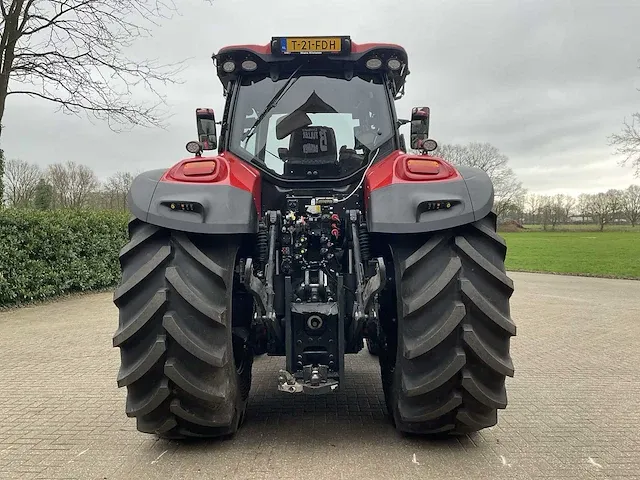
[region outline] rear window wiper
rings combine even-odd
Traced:
[[[294,77],[303,65],[299,65],[287,79],[285,83],[266,105],[263,111],[249,129],[239,141],[248,141],[250,137],[254,134],[257,127],[264,119],[269,112],[276,106],[279,101],[287,92],[290,87],[297,81],[299,77]]]

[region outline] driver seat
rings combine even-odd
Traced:
[[[332,128],[324,126],[307,126],[293,131],[290,136],[289,149],[279,149],[279,155],[285,163],[286,174],[294,176],[308,176],[310,171],[313,176],[321,173],[326,173],[338,168],[338,155],[335,132]]]

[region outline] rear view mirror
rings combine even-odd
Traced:
[[[198,141],[200,142],[201,146],[204,151],[217,149],[217,140],[215,118],[213,109],[203,108],[198,108],[196,111],[196,115],[198,135]]]
[[[429,129],[430,111],[429,107],[416,107],[412,109],[411,124],[411,136],[410,140],[412,149],[417,150],[423,149],[424,142],[428,139],[429,133]]]

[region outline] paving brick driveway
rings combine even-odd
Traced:
[[[76,478],[80,479],[213,478],[347,479],[464,478],[640,478],[640,282],[513,273],[516,289],[511,308],[519,329],[512,348],[517,377],[508,382],[509,406],[501,416],[497,427],[468,437],[435,442],[398,435],[385,418],[377,361],[366,353],[348,357],[346,391],[329,397],[296,397],[276,391],[274,386],[281,359],[263,357],[256,361],[247,424],[233,439],[179,444],[136,432],[133,420],[124,417],[124,390],[116,389],[115,378],[119,362],[118,350],[111,348],[111,337],[118,319],[110,294],[96,294],[0,313],[0,478]]]

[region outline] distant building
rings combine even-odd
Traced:
[[[595,223],[595,222],[592,216],[588,215],[571,215],[568,217],[570,223],[590,223],[588,224]]]

